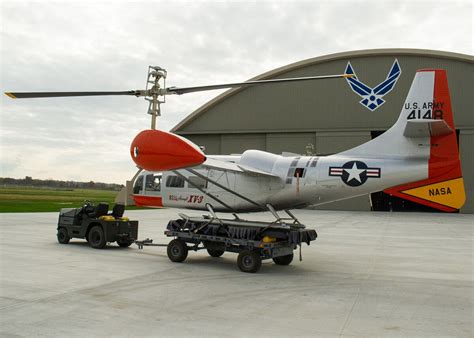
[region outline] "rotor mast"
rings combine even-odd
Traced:
[[[157,116],[161,116],[160,109],[160,104],[166,101],[164,94],[161,101],[159,97],[161,93],[161,88],[160,81],[162,80],[163,84],[163,88],[166,88],[166,81],[167,71],[161,67],[155,66],[149,66],[147,79],[145,100],[149,101],[149,105],[148,112],[151,116],[151,128],[152,130],[156,129],[156,122]],[[149,89],[150,85],[152,87]]]

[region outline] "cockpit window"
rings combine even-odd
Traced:
[[[136,194],[140,194],[142,192],[143,188],[143,176],[139,176],[136,180],[133,189],[133,193]]]
[[[147,175],[146,178],[145,191],[161,191],[161,175],[149,174],[151,175]]]

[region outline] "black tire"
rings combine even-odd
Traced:
[[[185,242],[179,239],[174,239],[168,244],[167,249],[167,254],[170,260],[174,262],[182,262],[187,258],[188,254],[188,248]]]
[[[225,250],[208,249],[207,250],[208,254],[213,257],[217,257],[215,258],[222,256],[224,254]]]
[[[240,252],[238,256],[237,262],[240,270],[244,272],[253,273],[257,272],[261,268],[262,260],[258,252],[249,250],[245,250],[241,252]]]
[[[132,240],[128,239],[120,239],[116,241],[119,246],[123,248],[126,248],[130,246],[133,242]]]
[[[61,244],[68,244],[70,240],[70,238],[68,234],[67,229],[63,227],[62,227],[58,229],[57,238],[58,242]]]
[[[274,263],[278,265],[289,265],[292,261],[294,256],[293,253],[288,255],[276,257],[273,258]]]
[[[96,249],[101,249],[105,248],[106,244],[106,241],[104,232],[101,226],[97,225],[91,228],[88,234],[88,241],[91,246],[92,247]]]

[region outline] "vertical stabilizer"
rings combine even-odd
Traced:
[[[456,211],[464,205],[465,199],[465,193],[458,148],[456,132],[452,110],[447,78],[445,70],[437,70],[430,69],[418,71],[414,83],[415,84],[417,78],[432,78],[433,83],[431,87],[423,89],[424,96],[415,96],[407,100],[397,124],[401,125],[402,115],[405,123],[404,130],[404,139],[420,140],[427,139],[429,146],[428,169],[428,179],[398,186],[384,190],[384,192],[441,210],[451,212]],[[428,88],[431,92],[431,97],[426,97]]]
[[[416,138],[408,137],[404,135],[408,122],[417,118],[418,114],[413,115],[414,110],[422,110],[425,112],[420,116],[426,120],[431,120],[431,115],[425,113],[429,109],[423,109],[423,102],[427,106],[433,102],[434,72],[417,72],[410,89],[398,119],[394,125],[382,135],[366,143],[352,149],[342,152],[341,155],[376,158],[386,158],[408,157],[413,158],[428,159],[430,155],[429,148],[429,134],[420,135]]]
[[[406,199],[445,211],[455,211],[462,207],[465,201],[465,194],[455,128],[446,74],[446,70],[425,69],[417,71],[398,119],[392,127],[380,136],[364,144],[339,154],[346,156],[364,158],[397,159],[408,162],[416,161],[424,166],[427,170],[426,179],[386,189],[385,192]]]

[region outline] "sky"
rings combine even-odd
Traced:
[[[166,86],[182,87],[244,81],[270,70],[309,58],[347,51],[382,48],[412,48],[440,50],[473,55],[473,1],[344,1],[199,1],[88,1],[0,1],[1,54],[0,69],[0,91],[104,91],[144,89],[149,65],[161,66],[168,71]],[[147,113],[148,104],[143,98],[127,97],[96,97],[13,100],[1,94],[0,109],[0,177],[73,180],[124,184],[137,171],[129,154],[130,143],[136,134],[150,126],[150,117]],[[167,97],[157,124],[159,129],[169,130],[188,115],[219,94],[223,90]]]

